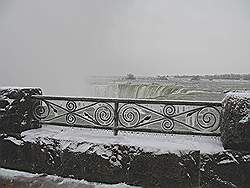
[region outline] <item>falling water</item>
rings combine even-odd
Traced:
[[[147,81],[141,82],[137,80],[129,82],[123,82],[114,80],[110,81],[105,81],[104,82],[102,78],[100,84],[93,84],[92,91],[92,96],[99,97],[125,98],[135,98],[154,99],[163,100],[167,99],[186,100],[198,100],[219,101],[223,99],[224,95],[224,91],[233,90],[239,90],[246,89],[250,90],[250,83],[245,81],[219,80],[213,81],[205,80],[195,81],[176,79],[169,80],[165,82],[155,82],[155,80],[153,84],[151,80]]]

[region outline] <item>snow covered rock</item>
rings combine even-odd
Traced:
[[[108,184],[91,183],[84,180],[77,180],[69,178],[64,178],[52,175],[42,174],[34,174],[21,171],[12,170],[8,169],[0,168],[0,187],[3,188],[138,188],[140,187],[131,186],[121,183],[112,185]]]
[[[32,110],[33,100],[29,98],[32,95],[41,95],[42,93],[41,89],[37,88],[0,88],[0,133],[16,134],[28,129],[35,128],[39,127],[38,122],[33,120],[32,117]]]
[[[200,151],[171,147],[174,141],[171,144],[171,138],[165,137],[165,141],[160,145],[152,147],[153,145],[147,147],[146,141],[153,141],[157,139],[149,136],[135,135],[120,135],[116,137],[112,135],[112,132],[108,133],[76,128],[67,128],[55,126],[46,126],[39,129],[28,130],[23,132],[19,139],[6,135],[0,136],[0,166],[8,168],[26,171],[34,173],[40,173],[55,174],[59,176],[85,180],[91,182],[114,183],[112,184],[123,182],[129,185],[148,187],[197,187],[199,182],[199,161]],[[130,144],[126,144],[128,140],[135,140]],[[167,146],[162,150],[163,144]],[[163,138],[158,139],[162,142]],[[139,143],[145,142],[144,145]]]
[[[248,187],[250,180],[248,176],[250,172],[250,153],[247,151],[242,151],[224,150],[219,137],[186,135],[154,134],[141,134],[122,132],[117,136],[113,136],[112,131],[86,129],[82,128],[63,127],[51,125],[43,125],[42,128],[29,130],[22,132],[20,137],[16,137],[5,134],[0,135],[0,166],[2,167],[26,171],[34,173],[39,173],[54,174],[59,176],[95,182],[110,183],[114,184],[124,182],[129,185],[148,187],[200,187],[215,187],[219,188],[238,187]]]
[[[212,187],[221,188],[234,188],[238,187],[243,188],[248,188],[250,184],[249,174],[250,174],[250,151],[239,151],[227,150],[216,153],[212,154],[207,153],[207,154],[202,153],[200,160],[201,164],[200,165],[200,175],[201,177],[200,184],[202,188],[208,188]]]
[[[223,103],[222,117],[221,126],[220,131],[221,129],[221,139],[224,147],[229,149],[244,150],[250,150],[250,93],[246,91],[244,92],[231,92],[227,94],[222,103]]]

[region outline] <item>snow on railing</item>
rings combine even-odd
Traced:
[[[31,97],[36,101],[33,107],[33,115],[35,119],[39,120],[41,124],[48,124],[64,126],[82,127],[89,128],[113,130],[115,136],[120,131],[130,131],[149,132],[162,133],[185,134],[214,135],[220,135],[220,129],[221,102],[209,101],[198,101],[164,100],[135,99],[107,98],[66,97],[56,96],[42,96],[36,95]]]

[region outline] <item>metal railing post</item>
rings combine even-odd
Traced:
[[[118,125],[119,119],[117,118],[119,118],[118,114],[118,110],[119,104],[120,103],[116,102],[113,104],[115,105],[114,108],[114,123],[113,132],[114,136],[118,135]]]

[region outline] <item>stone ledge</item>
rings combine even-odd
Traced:
[[[40,127],[38,123],[38,121],[33,120],[32,111],[32,106],[34,101],[29,97],[32,95],[41,95],[43,91],[39,88],[11,88],[5,87],[7,88],[0,88],[0,133],[17,134],[21,133],[21,132],[29,129],[36,128]]]
[[[75,188],[138,188],[140,187],[130,186],[123,183],[115,184],[112,185],[108,184],[91,183],[84,180],[77,180],[69,178],[64,178],[56,176],[44,174],[34,174],[21,171],[12,170],[8,169],[0,168],[0,187],[9,188],[18,188],[22,187],[29,188],[66,188],[70,187]]]
[[[248,92],[231,92],[227,94],[222,103],[223,107],[222,114],[221,129],[220,127],[221,133],[221,138],[223,145],[226,149],[242,150],[246,150],[250,151],[250,97],[250,93]]]
[[[42,128],[25,131],[18,137],[10,136],[6,134],[2,134],[0,140],[0,164],[2,167],[26,171],[34,173],[41,173],[54,174],[64,177],[69,177],[77,179],[84,179],[91,182],[114,183],[124,182],[129,185],[148,187],[199,187],[216,187],[220,188],[229,187],[248,187],[250,180],[247,175],[250,173],[250,152],[228,150],[224,150],[220,142],[220,138],[185,135],[185,140],[183,135],[168,135],[156,134],[148,135],[124,133],[113,137],[112,132],[91,130],[87,129],[63,127],[49,125]],[[203,147],[207,147],[204,151]]]
[[[0,159],[2,167],[28,171],[34,173],[40,173],[55,174],[64,177],[73,177],[77,179],[84,179],[91,182],[116,183],[125,182],[126,184],[147,187],[194,187],[198,186],[199,170],[199,161],[200,151],[185,150],[164,151],[160,148],[131,145],[127,145],[120,143],[100,143],[103,138],[101,136],[99,143],[80,140],[79,142],[68,141],[66,137],[59,139],[51,137],[39,137],[46,131],[42,129],[31,130],[23,132],[22,138],[16,138],[5,135],[1,135],[0,146]],[[87,129],[82,129],[82,136],[86,138]],[[34,140],[30,139],[33,134]],[[112,137],[116,139],[111,133]],[[98,134],[94,136],[98,137]]]

